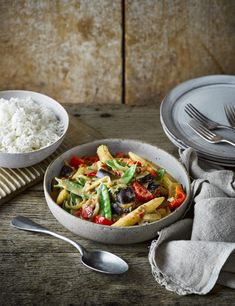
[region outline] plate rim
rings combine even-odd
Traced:
[[[182,146],[189,147],[190,145],[186,142],[187,138],[183,139],[179,139],[178,134],[178,129],[175,125],[174,120],[170,120],[173,122],[173,126],[176,130],[169,129],[168,122],[172,116],[169,116],[169,108],[167,109],[168,105],[167,101],[174,101],[173,104],[180,99],[180,97],[193,90],[207,85],[224,84],[230,84],[235,86],[235,75],[226,75],[217,74],[213,75],[209,75],[191,79],[183,82],[174,87],[169,93],[165,96],[160,105],[160,118],[161,124],[165,133],[167,131],[171,141],[171,138],[173,138],[175,142],[179,144],[181,149]],[[194,148],[199,154],[208,157],[208,156],[217,159],[222,159],[224,163],[225,160],[231,161],[231,157],[227,158],[218,154],[211,155],[210,153],[208,154],[199,149]],[[174,95],[174,98],[171,96]]]

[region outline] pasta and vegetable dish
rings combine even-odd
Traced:
[[[97,155],[80,157],[78,156],[73,156],[70,161],[65,161],[64,165],[61,170],[59,176],[54,179],[52,185],[52,196],[58,205],[71,214],[82,219],[99,224],[115,227],[121,227],[138,225],[153,222],[162,218],[168,215],[184,202],[186,195],[180,183],[176,180],[164,169],[156,165],[132,152],[126,154],[122,152],[116,153],[112,155],[106,145],[100,145],[97,149]]]

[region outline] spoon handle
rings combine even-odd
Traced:
[[[11,222],[11,224],[15,227],[19,229],[25,230],[38,232],[47,233],[47,229],[44,227],[25,217],[21,216],[16,216],[18,217],[13,218]]]
[[[14,218],[13,218],[11,222],[12,225],[17,228],[23,230],[29,231],[42,233],[50,235],[68,242],[78,249],[78,250],[82,256],[83,255],[86,249],[76,242],[68,238],[56,233],[51,231],[46,228],[23,216],[18,216]]]

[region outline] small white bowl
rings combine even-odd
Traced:
[[[159,230],[175,222],[182,217],[188,205],[190,198],[190,179],[188,174],[183,165],[174,157],[165,151],[149,144],[134,140],[122,139],[103,139],[75,147],[64,153],[49,165],[44,177],[44,193],[49,208],[56,219],[65,227],[74,233],[82,237],[103,243],[112,244],[128,244],[142,242],[156,237]],[[69,160],[74,155],[84,156],[85,155],[95,155],[97,147],[101,144],[106,144],[111,152],[127,152],[131,151],[164,168],[180,182],[188,195],[180,207],[166,217],[152,223],[146,224],[119,228],[101,225],[84,220],[72,215],[64,210],[54,202],[51,196],[51,184],[54,177],[58,176],[65,160]]]
[[[65,109],[58,102],[51,98],[43,94],[30,91],[18,90],[9,90],[7,91],[0,91],[0,97],[8,100],[11,98],[24,98],[31,97],[33,101],[34,101],[52,110],[60,121],[63,131],[60,137],[57,141],[50,145],[34,151],[22,153],[16,153],[0,152],[0,167],[11,168],[22,168],[26,167],[31,166],[40,162],[45,159],[53,153],[59,146],[62,142],[65,136],[68,129],[69,123],[69,117]]]

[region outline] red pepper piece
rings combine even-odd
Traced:
[[[72,156],[72,157],[69,163],[72,167],[77,168],[82,164],[86,164],[85,163],[84,159],[81,158],[77,156]]]
[[[82,218],[87,219],[91,218],[93,213],[93,209],[92,207],[88,205],[88,206],[83,207],[82,210],[81,214]]]
[[[157,175],[156,171],[151,167],[149,166],[148,165],[147,170],[152,176],[156,177]]]
[[[95,217],[93,222],[97,224],[105,225],[109,225],[109,226],[113,224],[113,221],[109,220],[109,219],[99,215],[95,216]]]
[[[129,166],[137,164],[136,165],[139,167],[143,166],[142,165],[140,161],[134,161],[130,159],[127,163]]]
[[[80,217],[82,212],[82,208],[79,209],[75,211],[74,212],[73,214],[75,215],[73,216]]]
[[[120,176],[124,173],[120,172],[122,171],[116,170],[111,171],[115,174],[113,175]]]
[[[85,174],[90,177],[95,177],[97,172],[91,172],[89,173]]]
[[[175,199],[171,202],[169,204],[170,209],[175,209],[177,208],[182,204],[186,197],[186,193],[183,190],[182,186],[177,186],[175,192]]]
[[[125,153],[123,152],[117,152],[115,156],[117,158],[124,158],[125,157]]]
[[[83,157],[85,164],[90,165],[91,165],[96,162],[100,160],[99,159],[98,156],[85,156]]]
[[[142,219],[144,217],[145,213],[144,211],[143,211],[139,213],[139,217]]]
[[[134,191],[136,196],[137,200],[141,202],[146,202],[154,198],[154,195],[149,191],[142,185],[139,182],[135,181],[132,185]]]

